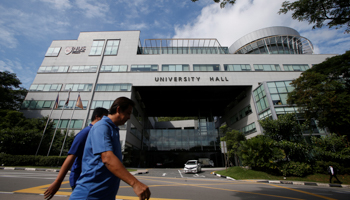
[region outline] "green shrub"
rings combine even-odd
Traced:
[[[298,162],[290,161],[288,162],[280,163],[280,170],[284,177],[285,176],[297,176],[302,177],[312,173],[312,168],[310,164]]]
[[[66,156],[44,156],[24,155],[13,155],[1,153],[0,156],[0,164],[1,164],[5,166],[61,166],[66,158]]]
[[[314,172],[317,173],[324,174],[328,174],[328,167],[331,165],[337,169],[338,170],[337,173],[340,174],[350,174],[350,168],[346,167],[344,167],[344,165],[334,162],[330,161],[316,161],[314,168]]]

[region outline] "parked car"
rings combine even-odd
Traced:
[[[185,163],[184,172],[187,173],[197,173],[201,171],[201,165],[199,161],[197,160],[189,160]]]

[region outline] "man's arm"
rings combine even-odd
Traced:
[[[102,161],[105,165],[109,171],[110,171],[116,176],[131,186],[139,198],[140,200],[149,199],[151,194],[149,188],[145,185],[139,181],[131,174],[130,174],[115,154],[111,151],[108,151],[101,153],[101,157]]]
[[[49,187],[45,192],[44,194],[44,198],[49,200],[50,199],[52,198],[59,189],[61,185],[61,184],[65,177],[68,171],[72,166],[75,160],[76,156],[71,154],[69,155],[68,155],[63,164],[58,174],[56,179]]]

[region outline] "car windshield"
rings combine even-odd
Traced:
[[[188,161],[186,164],[192,165],[197,163],[194,161]]]

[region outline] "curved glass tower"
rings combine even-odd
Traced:
[[[311,42],[307,38],[303,37],[295,30],[291,28],[287,27],[269,27],[267,28],[261,29],[248,34],[244,36],[231,45],[229,49],[230,53],[239,54],[313,54],[313,46]]]

